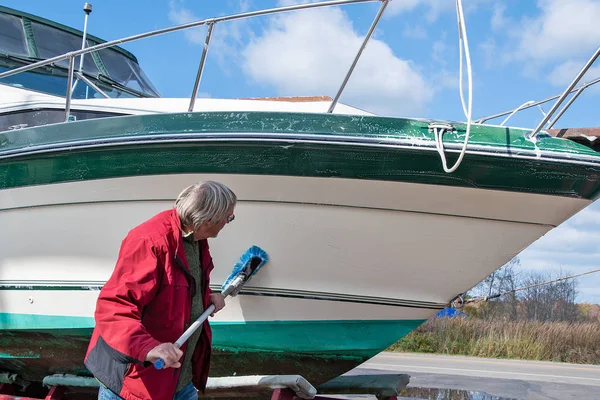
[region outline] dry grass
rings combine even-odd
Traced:
[[[390,347],[389,351],[407,351],[498,358],[600,364],[600,323],[596,322],[573,323],[555,322],[513,321],[486,321],[478,319],[460,318],[435,318],[426,322],[413,332]]]

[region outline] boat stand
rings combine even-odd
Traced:
[[[205,395],[201,395],[199,399],[219,399],[258,398],[276,400],[297,400],[301,399],[320,400],[343,400],[339,397],[334,398],[323,395],[334,395],[338,396],[346,394],[359,395],[375,395],[378,400],[396,400],[402,389],[408,385],[410,377],[404,374],[380,374],[376,375],[358,375],[340,376],[316,388],[300,375],[274,375],[240,376],[209,378]],[[63,400],[67,398],[87,399],[97,398],[97,390],[99,383],[93,378],[63,374],[51,375],[44,378],[43,386],[49,388],[44,397],[25,397],[16,394],[17,379],[16,375],[0,374],[0,400]]]
[[[375,375],[355,375],[341,376],[316,387],[309,383],[306,379],[299,375],[274,375],[252,376],[240,376],[213,378],[209,378],[205,395],[200,399],[221,399],[256,398],[276,400],[297,400],[301,399],[320,400],[344,400],[339,397],[333,398],[325,395],[334,395],[338,396],[346,394],[357,395],[375,395],[378,400],[396,400],[402,389],[408,385],[410,378],[407,374],[377,374]]]

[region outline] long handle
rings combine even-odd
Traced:
[[[214,303],[213,305],[212,303],[180,337],[174,344],[179,349],[183,344],[204,322],[208,317],[215,309]],[[165,363],[163,359],[159,358],[154,364],[156,369],[161,369],[164,367]]]
[[[211,304],[196,320],[180,337],[174,344],[176,347],[180,348],[183,344],[203,323],[208,317],[215,309],[214,304]],[[234,289],[236,289],[243,284],[245,280],[245,276],[243,274],[239,274],[233,281],[221,294],[222,294],[225,299]],[[165,364],[163,359],[159,358],[154,364],[156,369],[162,369]]]

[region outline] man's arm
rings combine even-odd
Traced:
[[[100,292],[97,302],[95,314],[96,326],[102,338],[110,347],[123,355],[130,362],[134,361],[141,362],[145,361],[149,351],[161,343],[149,334],[141,322],[142,311],[155,295],[158,289],[160,278],[158,267],[158,260],[152,245],[142,238],[126,238],[123,242],[115,268],[112,275]]]

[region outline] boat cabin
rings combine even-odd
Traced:
[[[49,20],[5,7],[0,6],[0,66],[0,73],[82,48],[83,32]],[[75,99],[135,97],[159,97],[159,93],[140,67],[135,56],[129,52],[119,47],[112,47],[87,54],[75,58],[75,69],[78,73],[75,86],[71,96]],[[66,59],[44,67],[10,76],[0,80],[1,84],[57,96],[65,96],[69,65]],[[103,43],[106,41],[86,33],[85,45],[88,47]]]

